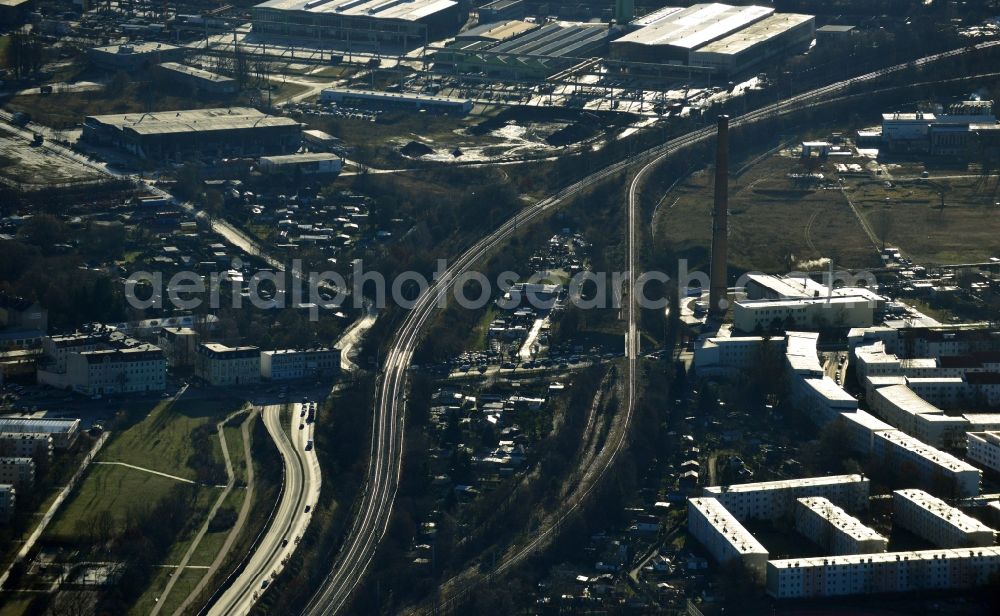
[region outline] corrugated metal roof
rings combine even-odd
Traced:
[[[457,5],[454,0],[269,0],[254,7],[288,11],[299,11],[317,14],[324,13],[376,19],[394,19],[408,21],[414,21]]]
[[[694,5],[684,10],[669,14],[649,25],[616,40],[615,43],[627,43],[643,45],[657,45],[670,46],[688,49],[694,49],[735,32],[774,13],[774,9],[769,7],[749,6],[734,6],[718,3]]]

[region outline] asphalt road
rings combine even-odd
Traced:
[[[320,489],[320,475],[315,446],[306,451],[307,442],[312,441],[314,424],[306,421],[306,417],[302,416],[303,404],[297,403],[292,406],[290,423],[291,439],[280,424],[281,405],[271,405],[263,407],[261,414],[268,432],[278,447],[284,466],[284,486],[280,503],[268,530],[240,574],[208,611],[209,616],[231,616],[248,614],[283,568],[295,550],[312,516],[312,507],[317,501]],[[304,511],[308,505],[311,511]]]
[[[345,542],[331,564],[331,572],[303,612],[310,616],[336,614],[342,610],[364,575],[387,528],[397,488],[402,460],[403,426],[407,369],[422,332],[433,316],[436,299],[450,288],[455,278],[491,252],[505,244],[519,225],[527,224],[544,213],[619,173],[638,168],[637,180],[665,157],[714,137],[714,126],[686,134],[601,170],[540,201],[481,240],[454,261],[445,274],[420,297],[395,336],[396,343],[388,351],[379,381],[373,424],[373,434],[367,479],[355,519]],[[969,52],[967,47],[877,71],[800,94],[735,118],[730,127],[750,124],[816,106],[842,95],[855,85],[870,82],[889,74]],[[639,353],[636,309],[631,297],[627,304],[627,357],[629,369],[626,413],[630,416],[636,391],[635,367]],[[637,263],[637,183],[634,179],[629,191],[629,263]],[[502,572],[530,553],[534,542],[497,569]],[[992,41],[976,45],[980,49],[1000,44]],[[630,277],[627,289],[631,290],[634,280]]]

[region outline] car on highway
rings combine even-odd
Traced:
[[[300,424],[299,429],[302,430],[304,429],[304,424]]]

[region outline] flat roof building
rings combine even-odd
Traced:
[[[65,449],[73,445],[78,437],[81,423],[80,419],[44,418],[0,417],[0,433],[9,433],[48,434],[52,439],[52,444],[55,449]]]
[[[319,101],[371,106],[383,109],[398,109],[425,110],[451,113],[466,114],[472,110],[473,104],[470,99],[465,99],[406,92],[399,93],[347,88],[331,88],[322,90]]]
[[[452,34],[459,29],[463,16],[459,3],[452,0],[268,0],[250,9],[254,32],[314,38],[319,41],[336,41],[347,45],[389,43],[405,48],[418,46]]]
[[[9,484],[0,484],[0,522],[8,523],[15,513],[16,499],[16,490],[14,486]]]
[[[260,367],[261,357],[260,348],[253,346],[230,347],[217,343],[202,343],[197,348],[195,360],[195,375],[211,385],[216,386],[242,385],[256,383],[260,381],[261,372]]]
[[[1000,571],[1000,548],[996,547],[896,552],[774,560],[767,563],[767,594],[778,599],[794,599],[905,592],[939,589],[959,589],[979,587],[993,582]]]
[[[873,323],[877,303],[868,293],[859,293],[855,295],[838,295],[827,297],[764,300],[743,300],[734,302],[733,322],[736,329],[743,332],[770,331],[775,329],[792,328],[814,329],[867,327]]]
[[[34,486],[35,476],[35,460],[30,457],[0,457],[0,484],[11,484],[24,489],[29,489]]]
[[[340,172],[344,162],[339,156],[329,153],[298,153],[278,156],[268,156],[259,158],[259,167],[262,172],[270,174],[276,174],[285,173],[307,175],[336,174]]]
[[[163,350],[168,367],[184,367],[193,365],[199,335],[194,329],[187,327],[163,327],[160,331],[158,337],[158,346]]]
[[[43,456],[51,459],[53,447],[53,440],[52,435],[45,433],[30,433],[0,432],[0,456],[11,457],[28,457]]]
[[[804,50],[810,45],[815,35],[815,18],[810,15],[786,13],[775,13],[728,36],[714,41],[692,51],[689,56],[691,65],[711,67],[726,75],[735,75],[775,56],[793,50]]]
[[[846,426],[852,449],[857,452],[867,455],[872,453],[874,446],[874,437],[876,433],[886,431],[896,431],[895,427],[887,423],[863,410],[859,409],[857,411],[841,413],[839,419],[842,425]]]
[[[768,559],[768,552],[738,520],[715,498],[689,498],[688,503],[688,530],[721,565],[734,561],[739,561],[756,574],[763,577]]]
[[[737,520],[758,519],[773,520],[792,515],[798,497],[822,496],[848,510],[856,511],[867,508],[870,485],[870,480],[857,474],[815,477],[777,481],[704,487],[703,496],[717,499]]]
[[[947,498],[959,498],[979,495],[982,472],[974,467],[950,454],[930,446],[911,436],[897,430],[875,432],[873,440],[873,455],[877,462],[892,470],[899,480],[908,482],[911,487],[919,487]]]
[[[907,385],[891,385],[874,389],[868,396],[868,402],[872,410],[895,427],[929,445],[938,448],[948,448],[964,445],[968,421],[962,416],[949,416],[936,406],[930,403],[916,393]]]
[[[234,107],[93,116],[85,118],[81,140],[99,145],[115,147],[139,158],[184,160],[193,157],[253,156],[290,153],[297,151],[301,143],[301,124],[289,118],[268,115],[254,109],[243,107]]]
[[[486,24],[507,19],[520,19],[526,15],[527,7],[524,0],[495,0],[478,7],[478,19],[480,24]]]
[[[732,34],[768,17],[774,13],[774,8],[754,6],[733,6],[720,3],[695,4],[681,11],[666,11],[639,29],[611,42],[612,56],[647,61],[689,63],[692,51]]]
[[[333,348],[317,348],[313,349],[289,349],[262,351],[260,355],[260,370],[262,378],[272,380],[300,379],[312,376],[336,374],[340,370],[341,358],[339,349]]]
[[[236,79],[227,76],[175,62],[163,62],[157,66],[160,75],[167,80],[189,87],[197,94],[230,95],[239,91],[239,85]]]
[[[89,58],[94,65],[107,69],[130,71],[154,66],[163,62],[183,60],[184,49],[170,44],[155,42],[132,42],[93,48],[89,50]]]
[[[885,552],[888,545],[887,539],[824,497],[806,497],[797,499],[795,510],[795,529],[802,535],[836,555]]]
[[[942,500],[918,489],[906,489],[893,491],[893,522],[940,548],[958,548],[984,546],[992,546],[995,542],[995,531],[976,519],[949,505]]]
[[[985,431],[981,432],[967,432],[967,446],[966,459],[990,471],[1000,472],[1000,431]]]

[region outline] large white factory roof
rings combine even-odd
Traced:
[[[765,42],[815,18],[809,15],[789,13],[777,13],[721,39],[712,42],[698,49],[699,53],[731,54],[733,55],[741,53],[757,44]]]
[[[993,529],[958,509],[949,505],[944,501],[918,489],[903,489],[894,491],[894,501],[897,497],[923,510],[940,520],[943,525],[950,526],[964,534],[981,532],[992,533]]]
[[[730,485],[726,486],[715,486],[705,487],[703,491],[706,496],[715,496],[723,493],[746,492],[753,492],[771,490],[785,490],[805,487],[835,485],[841,484],[860,483],[869,481],[858,474],[849,474],[784,480]]]
[[[763,545],[715,498],[696,498],[689,498],[690,504],[701,512],[712,525],[717,532],[726,538],[729,543],[741,554],[768,553]]]
[[[867,526],[825,497],[805,497],[796,499],[800,504],[818,515],[845,534],[858,541],[880,540],[885,539],[879,533]]]
[[[253,108],[233,107],[231,108],[220,108],[106,115],[90,116],[87,120],[146,135],[191,132],[221,131],[265,127],[298,125],[292,118],[267,115]]]
[[[695,49],[708,43],[726,36],[774,13],[774,9],[769,7],[749,6],[734,6],[718,3],[696,4],[677,12],[666,13],[660,18],[634,32],[617,39],[617,43],[631,43],[645,45],[665,45],[687,49]]]
[[[330,13],[339,15],[377,19],[393,19],[407,21],[415,21],[456,5],[454,0],[269,0],[253,7],[290,11],[300,11],[312,13]]]

